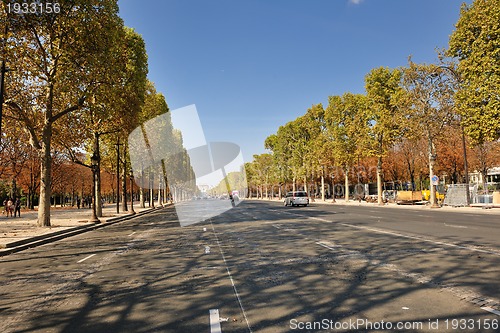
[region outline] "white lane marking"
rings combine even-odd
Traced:
[[[316,244],[331,250],[336,251],[336,249],[325,244],[321,242],[316,242]]]
[[[317,221],[326,222],[333,222],[322,218],[314,217],[307,217],[310,219],[319,220]]]
[[[222,332],[220,323],[219,314],[219,310],[217,309],[211,309],[210,311],[209,309],[210,321],[210,332],[213,333],[220,333]]]
[[[400,234],[395,232],[391,232],[377,229],[359,226],[352,225],[344,223],[340,223],[340,225],[359,229],[363,229],[368,230],[379,233],[392,235],[405,238],[418,240],[432,243],[442,245],[464,249],[479,252],[496,255],[500,255],[500,253],[495,251],[491,251],[479,249],[471,247],[462,246],[450,243],[429,240],[421,237],[417,237]],[[317,241],[316,244],[328,249],[336,251],[342,246],[337,245],[327,242]],[[500,311],[494,309],[490,307],[480,307],[484,310],[494,314],[500,316]],[[409,274],[397,268],[397,266],[390,264],[386,264],[382,266],[389,268],[392,265],[395,269],[395,270],[405,275]],[[323,220],[318,218],[313,217],[309,217],[301,216],[310,219]],[[273,224],[274,227],[280,229],[279,225]],[[430,278],[422,282],[428,282],[432,280]],[[333,248],[337,246],[337,249]],[[405,307],[402,308],[405,309]]]
[[[498,316],[500,316],[500,311],[494,309],[490,307],[481,307],[481,309],[489,312],[494,314]]]
[[[444,225],[448,227],[461,228],[468,229],[468,227],[466,226],[457,225],[449,224],[444,223]]]
[[[135,233],[136,235],[136,232],[132,232],[132,233],[128,235],[129,237],[134,235]]]
[[[209,246],[205,246],[205,254],[210,254],[210,247]]]
[[[80,263],[96,255],[97,254],[92,254],[88,256],[76,262],[79,263]]]
[[[451,243],[436,241],[428,239],[422,237],[412,236],[402,234],[395,232],[387,231],[366,227],[353,225],[344,223],[340,223],[340,225],[353,228],[360,229],[368,230],[373,232],[395,236],[422,241],[430,243],[463,249],[469,250],[471,251],[484,253],[491,254],[498,256],[500,256],[500,252],[496,251],[492,251],[480,249],[468,246],[463,246]]]
[[[214,235],[220,252],[223,260],[225,264],[227,273],[233,287],[234,292],[245,320],[249,331],[249,333],[253,333],[245,310],[242,303],[241,298],[239,294],[235,284],[232,276],[230,272],[228,264],[223,251],[218,237],[215,231],[215,229],[213,224],[211,221],[211,225],[212,229]]]

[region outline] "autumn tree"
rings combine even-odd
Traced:
[[[357,94],[346,93],[341,96],[330,96],[328,105],[325,111],[326,131],[326,135],[331,144],[333,150],[333,154],[336,164],[343,168],[345,179],[345,199],[349,201],[349,168],[366,153],[365,147],[368,131],[369,119],[367,116],[367,109],[366,96]]]
[[[427,142],[427,146],[429,169],[429,179],[432,179],[434,175],[434,167],[437,157],[436,142],[443,134],[444,128],[452,122],[454,117],[453,110],[454,103],[453,98],[456,87],[456,82],[451,81],[447,76],[442,73],[436,65],[416,64],[409,59],[409,66],[403,69],[403,76],[402,85],[406,92],[405,97],[400,100],[400,107],[404,109],[407,128],[407,136],[415,138],[424,137]],[[434,208],[436,205],[435,187],[431,184],[430,191],[430,200]]]
[[[284,130],[280,128],[276,134],[273,134],[266,138],[264,145],[271,153],[276,174],[277,185],[281,188],[283,184],[286,188],[286,182],[291,179],[291,170],[288,163],[288,157],[289,159],[287,141],[283,134],[284,134]],[[251,169],[246,173],[251,177],[247,177],[250,183],[253,179],[257,177],[258,173],[256,169],[255,172],[251,172],[254,165],[250,165]]]
[[[455,30],[450,37],[448,55],[458,59],[457,72],[461,79],[460,88],[456,95],[458,110],[461,116],[461,122],[472,146],[474,145],[475,161],[482,160],[483,162],[475,164],[484,179],[486,179],[488,171],[490,148],[494,142],[500,138],[500,64],[498,51],[500,47],[500,0],[476,0],[469,5],[463,4],[458,22]]]
[[[455,126],[447,126],[444,130],[443,135],[436,146],[438,157],[439,155],[439,162],[437,165],[437,169],[448,176],[448,181],[453,184],[461,183],[464,172],[464,159],[462,143],[462,129]]]
[[[382,160],[394,143],[401,135],[402,112],[398,106],[398,98],[401,98],[402,90],[400,83],[401,81],[401,72],[397,69],[392,70],[384,67],[380,67],[372,70],[365,76],[365,88],[367,93],[368,107],[368,111],[371,123],[370,130],[372,154],[377,157],[377,188],[378,204],[382,206]]]
[[[169,110],[167,103],[163,94],[157,92],[153,82],[147,80],[145,89],[144,102],[138,115],[138,122],[141,126],[147,121],[153,119],[159,115],[166,114]],[[157,133],[161,130],[163,135],[172,135],[173,128],[171,120],[169,116],[164,116],[163,122],[156,121]],[[139,203],[141,207],[145,207],[145,187],[143,173],[144,171],[141,167],[141,170],[133,170],[137,173],[141,173],[141,182],[138,184],[140,196]],[[164,138],[163,140],[169,141],[169,144],[174,144],[174,138]],[[167,175],[163,172],[163,176],[165,179]],[[149,135],[154,135],[154,133],[149,133]],[[166,178],[165,183],[167,183]]]
[[[70,137],[73,139],[60,142],[68,151],[74,162],[91,169],[92,167],[90,159],[92,154],[97,162],[96,173],[95,195],[97,216],[102,217],[101,196],[101,164],[111,169],[116,159],[113,146],[119,136],[124,143],[126,135],[139,123],[139,115],[145,95],[147,68],[147,58],[144,41],[133,29],[123,26],[114,32],[114,41],[111,46],[106,64],[101,71],[103,79],[94,89],[84,108],[84,113],[78,117],[69,117],[74,122],[65,127],[66,131],[78,131],[79,135]],[[82,149],[89,153],[83,159],[78,158],[76,153]],[[129,179],[128,175],[122,175],[122,183]],[[103,142],[106,152],[102,153],[101,142]],[[126,167],[121,167],[122,172],[129,173]],[[126,162],[121,165],[126,166]]]
[[[108,37],[117,29],[121,29],[122,22],[118,15],[118,6],[116,0],[81,0],[60,2],[60,13],[46,13],[38,15],[28,14],[8,14],[2,2],[2,14],[7,18],[1,21],[7,24],[7,36],[2,35],[6,40],[6,61],[15,66],[7,83],[5,103],[10,116],[23,124],[30,137],[30,143],[38,151],[41,160],[40,199],[38,214],[38,226],[50,226],[51,170],[53,133],[61,123],[61,119],[72,113],[80,111],[89,95],[102,79],[102,70],[106,63],[108,52],[112,48],[113,39]],[[1,26],[0,31],[6,31]]]

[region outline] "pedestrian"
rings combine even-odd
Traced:
[[[13,209],[14,209],[13,205],[14,205],[13,201],[10,197],[9,200],[8,199],[6,207],[7,217],[8,217],[10,212],[10,216],[12,217]]]
[[[3,208],[2,215],[7,213],[7,200],[6,198],[3,202]]]
[[[14,216],[15,218],[17,213],[18,217],[20,217],[21,205],[21,201],[19,197],[17,197],[14,205]]]
[[[78,196],[76,202],[77,200],[77,209],[80,209],[80,199]]]

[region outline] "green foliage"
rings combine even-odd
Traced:
[[[50,226],[50,205],[52,174],[52,146],[54,133],[71,133],[73,129],[78,132],[78,115],[84,112],[85,101],[90,99],[95,89],[109,78],[108,63],[116,50],[115,44],[119,39],[115,38],[124,25],[118,14],[117,0],[79,0],[79,1],[60,1],[60,13],[37,15],[20,15],[6,12],[2,1],[1,20],[3,25],[0,29],[6,42],[4,46],[4,58],[9,66],[14,63],[16,70],[10,73],[6,91],[8,92],[5,100],[7,116],[23,124],[24,129],[28,132],[32,146],[39,151],[41,162],[40,204],[38,212],[38,225],[43,226]],[[65,117],[68,122],[57,121]],[[67,118],[71,113],[74,118]],[[67,126],[72,123],[77,125]]]
[[[456,82],[451,81],[435,64],[415,64],[410,60],[409,66],[403,69],[403,75],[402,86],[405,91],[399,102],[404,114],[406,137],[419,139],[423,137],[427,139],[429,146],[429,154],[435,155],[435,150],[434,143],[443,133],[444,127],[454,122],[454,95]]]
[[[448,55],[458,58],[459,62],[457,70],[462,79],[461,88],[456,95],[457,102],[462,119],[462,123],[473,144],[479,144],[486,141],[494,141],[500,137],[500,0],[476,0],[471,4],[462,6],[460,17],[456,25],[456,29],[450,37]]]
[[[333,156],[337,165],[344,167],[351,165],[359,156],[364,156],[365,152],[364,145],[366,138],[369,121],[367,110],[367,101],[365,95],[359,95],[347,93],[342,96],[330,96],[328,105],[325,111],[326,137],[330,141],[333,152]]]
[[[401,81],[401,71],[397,69],[392,70],[384,67],[380,67],[370,71],[365,78],[365,88],[367,93],[368,105],[368,117],[370,120],[370,137],[373,142],[366,142],[367,148],[371,150],[370,154],[381,157],[385,155],[394,142],[396,140],[402,136],[402,114],[398,105],[398,101],[402,94]]]

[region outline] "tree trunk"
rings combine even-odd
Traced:
[[[325,187],[324,176],[322,173],[321,178],[321,193],[322,201],[325,201]]]
[[[382,192],[382,157],[380,156],[378,157],[377,168],[377,199],[378,205],[384,205],[383,201]]]
[[[144,188],[140,187],[142,188],[139,188],[139,196],[140,206],[141,208],[145,208],[145,201]]]
[[[154,188],[153,190],[154,180],[153,181],[154,174],[153,177],[150,173],[149,178],[150,187],[149,192],[149,198],[148,203],[149,201],[149,207],[154,208]]]
[[[40,227],[48,227],[51,225],[50,220],[51,188],[51,170],[52,166],[51,149],[52,123],[46,123],[43,130],[42,135],[41,164],[40,193],[38,212],[38,218],[37,225]]]
[[[95,185],[95,191],[94,196],[95,194],[96,210],[96,216],[98,217],[103,217],[102,208],[101,183],[101,178],[100,167],[101,163],[100,154],[99,135],[98,133],[94,133],[94,153],[97,157],[97,165]]]
[[[161,207],[162,203],[162,190],[160,185],[158,189],[158,193],[157,206],[160,207]]]
[[[489,193],[488,184],[488,178],[487,180],[488,174],[488,169],[484,168],[480,171],[482,177],[483,189],[485,195],[488,195]]]
[[[349,200],[349,180],[348,171],[348,167],[346,167],[345,172],[345,201],[348,202]]]
[[[124,212],[128,211],[127,198],[127,182],[126,180],[127,178],[125,164],[122,169],[123,169],[122,174],[122,211]]]

